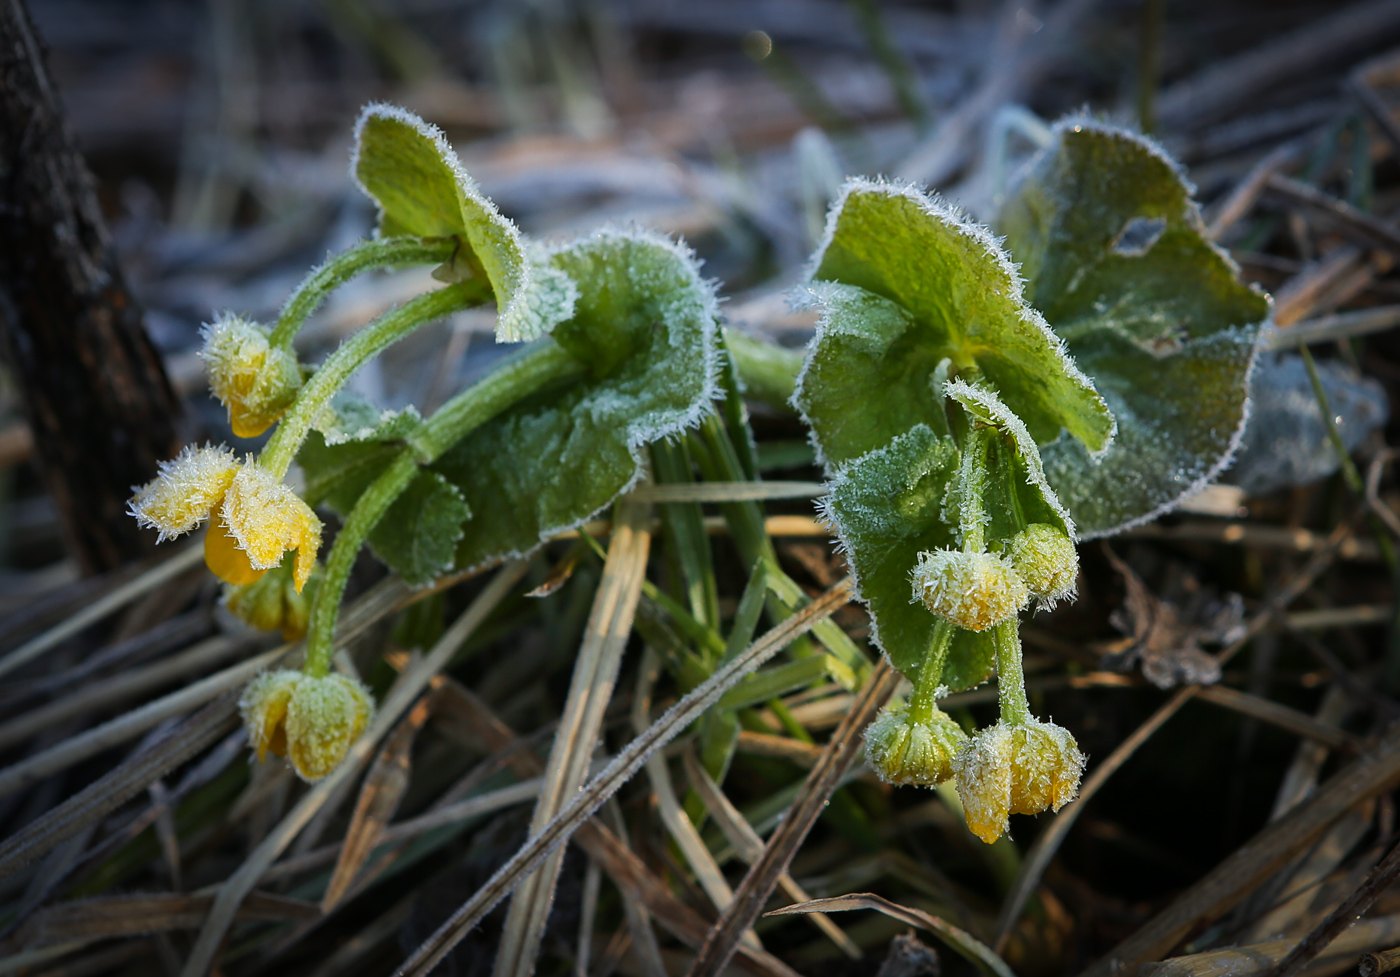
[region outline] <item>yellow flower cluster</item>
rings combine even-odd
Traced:
[[[226,447],[187,447],[173,460],[161,464],[157,478],[137,490],[128,507],[141,525],[158,529],[161,540],[185,534],[212,517],[212,524],[205,538],[205,559],[212,572],[233,585],[249,585],[280,564],[285,551],[296,550],[293,578],[297,592],[301,591],[312,571],[321,540],[321,522],[308,505],[276,477],[250,457],[241,464]]]
[[[302,383],[302,374],[295,356],[291,351],[272,345],[266,328],[233,315],[220,315],[204,329],[204,344],[200,354],[206,365],[213,394],[228,408],[230,421],[234,434],[244,438],[256,437],[264,432],[286,412],[295,400]]]
[[[356,680],[337,673],[317,678],[295,670],[279,670],[260,674],[246,688],[239,705],[249,740],[261,763],[269,751],[289,759],[300,776],[309,781],[320,779],[336,767],[372,718],[374,707],[368,691]]]
[[[1026,584],[1012,565],[1001,557],[990,553],[975,553],[941,549],[919,554],[919,561],[912,574],[914,596],[921,601],[935,614],[962,628],[978,632],[984,631],[1017,614],[1030,598]]]
[[[952,764],[969,829],[985,842],[991,843],[1007,831],[1009,813],[1037,814],[1049,808],[1056,811],[1076,797],[1085,759],[1070,732],[1056,725],[1034,720],[1013,725],[1002,722],[979,732],[959,750]]]

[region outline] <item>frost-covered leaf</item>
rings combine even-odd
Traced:
[[[379,232],[382,236],[456,237],[465,250],[449,261],[443,275],[452,281],[469,271],[482,273],[490,283],[498,304],[497,338],[505,342],[537,338],[572,313],[574,285],[523,242],[518,230],[477,187],[440,131],[405,109],[374,103],[363,110],[356,127],[352,175],[380,209]]]
[[[716,306],[712,291],[687,253],[660,237],[606,231],[557,251],[553,264],[578,282],[579,296],[574,316],[554,329],[552,338],[590,368],[581,379],[537,393],[473,432],[432,466],[460,489],[473,514],[458,549],[457,566],[465,568],[532,549],[542,541],[591,517],[642,475],[644,445],[675,434],[696,423],[717,392]]]
[[[987,540],[995,548],[1013,536],[1027,523],[1042,523],[1056,526],[1072,539],[1076,536],[1074,523],[1047,481],[1038,449],[1025,426],[990,389],[971,386],[961,381],[951,381],[946,388],[949,397],[980,422],[996,427],[1003,436],[993,440],[988,465],[990,491],[982,503],[987,519],[984,531]]]
[[[823,311],[795,396],[828,463],[839,467],[921,422],[941,431],[943,406],[939,388],[948,373],[982,375],[1040,444],[1054,440],[1064,429],[1097,452],[1112,438],[1113,419],[1091,384],[1074,366],[1043,319],[1022,300],[1020,279],[989,232],[968,222],[937,200],[904,186],[854,180],[847,184],[830,215],[826,239],[814,259],[812,297]]]
[[[411,405],[401,410],[385,410],[354,394],[343,391],[338,393],[317,418],[315,429],[321,433],[326,445],[333,446],[355,441],[390,440],[403,438],[420,423],[421,417],[416,408]]]
[[[945,496],[958,471],[959,452],[951,438],[936,435],[927,425],[919,424],[845,467],[833,480],[826,506],[858,583],[861,598],[871,610],[874,639],[904,675],[913,677],[930,646],[936,619],[926,607],[912,600],[910,574],[921,551],[957,546],[955,523],[945,518]],[[992,631],[977,633],[956,628],[942,681],[951,690],[966,689],[988,679],[993,669]]]
[[[430,471],[421,471],[390,507],[370,534],[369,542],[376,556],[411,585],[427,584],[452,567],[458,542],[463,536],[463,525],[471,513],[459,490],[440,475]]]
[[[1067,343],[1079,367],[1091,377],[1118,421],[1117,439],[1101,459],[1091,459],[1084,446],[1064,436],[1042,450],[1048,477],[1085,536],[1106,535],[1161,513],[1214,476],[1229,460],[1245,420],[1248,382],[1259,326],[1268,314],[1268,298],[1240,281],[1230,258],[1206,239],[1190,186],[1160,149],[1141,137],[1083,118],[1072,118],[1055,126],[1055,141],[1035,159],[1003,207],[995,226],[1026,279],[1026,296]]]

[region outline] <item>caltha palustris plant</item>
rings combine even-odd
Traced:
[[[804,292],[821,314],[793,396],[832,479],[826,509],[871,613],[875,639],[913,686],[907,700],[889,705],[866,732],[867,758],[886,781],[929,786],[954,780],[971,831],[989,844],[1007,831],[1009,814],[1056,810],[1076,796],[1085,758],[1069,730],[1031,715],[1025,690],[1018,628],[1020,612],[1073,596],[1077,574],[1076,539],[1113,533],[1166,511],[1220,472],[1236,448],[1247,413],[1248,378],[1269,299],[1240,281],[1234,263],[1207,239],[1189,186],[1164,152],[1144,138],[1083,118],[1057,124],[1052,141],[1029,165],[993,222],[1000,239],[938,200],[906,185],[857,180],[847,183],[833,207]],[[937,706],[938,699],[994,676],[998,677],[999,721],[971,735]]]
[[[249,740],[261,760],[268,751],[287,756],[302,777],[316,780],[334,769],[372,718],[374,702],[358,679],[332,671],[335,627],[350,570],[364,545],[411,585],[522,554],[593,516],[641,477],[645,447],[695,426],[718,392],[716,298],[688,251],[654,234],[606,231],[550,249],[526,240],[475,186],[440,132],[403,110],[377,104],[364,110],[357,127],[351,175],[380,208],[377,236],[331,258],[305,278],[271,328],[221,315],[206,329],[203,353],[213,392],[227,407],[235,436],[252,437],[278,426],[260,454],[241,457],[225,446],[188,447],[132,498],[130,511],[165,540],[207,524],[205,562],[225,583],[228,609],[255,626],[307,639],[303,666],[264,673],[247,685],[241,705]],[[341,391],[352,374],[395,341],[453,312],[494,301],[497,340],[529,345],[424,419],[414,408],[384,412]],[[430,264],[441,284],[362,327],[315,369],[299,363],[292,345],[299,329],[332,290],[369,269]],[[323,567],[316,566],[323,525],[312,507],[325,505],[344,520]],[[294,460],[306,476],[301,496],[285,481]]]

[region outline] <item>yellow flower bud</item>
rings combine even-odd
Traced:
[[[872,767],[885,782],[932,787],[952,776],[952,760],[967,737],[955,721],[936,708],[929,722],[916,722],[910,719],[908,703],[886,706],[865,731],[866,755]]]
[[[287,550],[296,550],[293,578],[297,592],[301,592],[314,566],[321,539],[321,522],[311,509],[295,492],[250,458],[239,470],[228,488],[219,511],[220,518],[209,534],[213,536],[221,526],[236,545],[236,552],[220,549],[220,554],[229,558],[224,566],[230,572],[227,576],[211,561],[210,566],[226,581],[236,584],[249,583],[242,571],[244,563],[250,570],[262,572],[278,566]],[[211,551],[206,542],[206,556]]]
[[[292,404],[302,383],[302,375],[294,353],[269,344],[269,330],[234,315],[221,315],[204,329],[204,345],[199,356],[205,361],[213,394],[228,408],[231,425],[236,436],[247,438],[261,434],[280,418]]]
[[[995,554],[964,552],[940,549],[919,554],[919,561],[912,574],[913,593],[929,610],[956,625],[980,633],[1017,614],[1030,598],[1026,585],[1010,563]]]
[[[268,751],[287,756],[300,776],[309,781],[320,779],[335,768],[367,725],[373,713],[373,703],[366,689],[354,679],[336,674],[316,678],[291,669],[260,674],[247,687],[240,704],[250,743],[262,761]]]
[[[1036,814],[1050,808],[1057,811],[1076,796],[1085,758],[1069,732],[1053,724],[1035,721],[1013,725],[1000,722],[978,733],[961,748],[953,762],[960,797],[969,829],[986,843],[992,843],[1007,831],[1009,813]]]
[[[158,529],[160,542],[189,532],[205,520],[222,500],[239,470],[239,465],[233,453],[226,447],[188,445],[175,459],[159,463],[157,478],[135,490],[136,494],[128,503],[129,510],[142,526]]]
[[[264,631],[280,631],[285,641],[295,641],[305,636],[309,617],[310,603],[316,584],[317,574],[313,573],[310,583],[302,593],[297,591],[293,577],[294,561],[285,558],[278,567],[250,584],[226,586],[223,603],[233,615],[251,626]]]
[[[1006,556],[1027,585],[1030,595],[1048,604],[1053,604],[1057,599],[1074,596],[1078,571],[1077,550],[1072,540],[1056,527],[1043,523],[1034,523],[1011,538]]]

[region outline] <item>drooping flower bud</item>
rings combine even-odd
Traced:
[[[1045,523],[1034,523],[1012,537],[1005,555],[1025,582],[1031,596],[1047,604],[1052,604],[1058,599],[1074,596],[1078,570],[1077,550],[1072,540],[1058,528]]]
[[[294,670],[279,670],[257,676],[247,687],[240,704],[250,743],[262,761],[268,751],[287,756],[300,776],[309,781],[319,779],[333,770],[368,724],[373,713],[373,702],[362,684],[339,673],[316,678]]]
[[[294,401],[302,383],[302,374],[292,351],[270,345],[268,329],[233,315],[223,314],[203,330],[204,344],[200,356],[206,363],[212,393],[228,408],[231,425],[236,436],[247,438],[260,435],[281,417]]]
[[[914,596],[933,612],[960,627],[981,632],[1017,614],[1030,598],[1027,586],[1009,562],[997,555],[940,549],[921,553],[911,578]]]
[[[193,530],[209,516],[224,497],[239,470],[239,465],[232,451],[225,447],[187,445],[176,458],[159,464],[157,478],[137,489],[128,504],[129,511],[142,526],[158,529],[160,542]]]
[[[226,585],[223,603],[235,617],[262,631],[280,631],[285,641],[295,641],[305,636],[309,617],[310,606],[318,575],[314,573],[305,589],[299,592],[295,586],[293,561],[285,557],[280,565],[252,583],[239,586]]]
[[[219,517],[206,542],[206,559],[216,574],[232,584],[248,584],[281,563],[283,554],[289,550],[296,549],[293,578],[297,592],[301,592],[310,576],[321,542],[321,521],[304,501],[279,479],[250,458],[234,477],[219,509]]]
[[[910,705],[905,703],[886,706],[865,731],[866,755],[872,767],[885,782],[932,787],[952,776],[952,760],[967,737],[955,721],[936,708],[928,722],[916,722],[910,716]]]
[[[1085,758],[1069,732],[1053,724],[1035,721],[1014,725],[1001,722],[978,733],[960,749],[952,764],[969,829],[986,843],[992,843],[1007,830],[1009,813],[1037,814],[1049,808],[1057,811],[1076,796]]]

